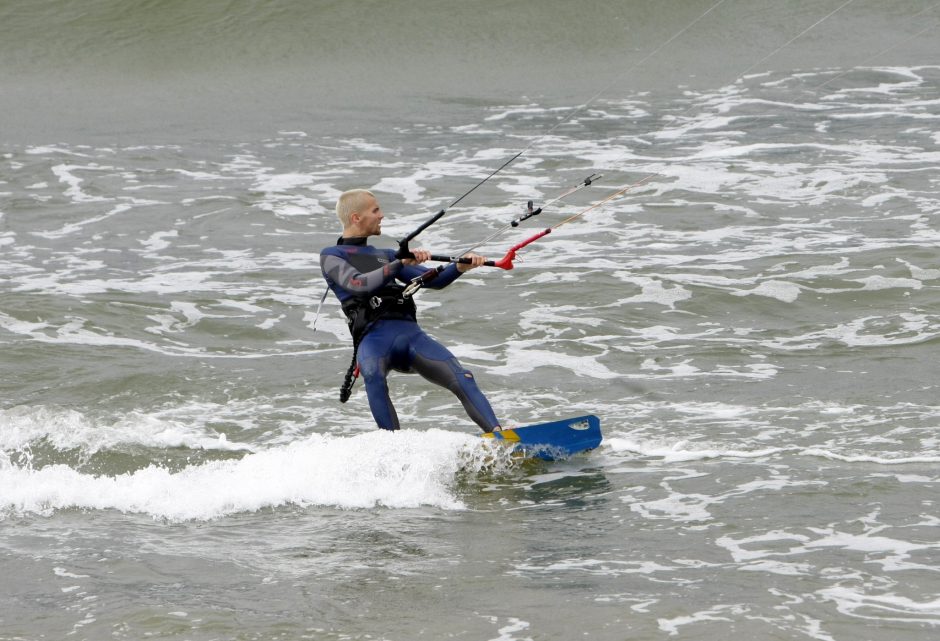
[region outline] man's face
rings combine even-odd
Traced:
[[[359,227],[365,236],[381,235],[381,223],[384,215],[378,202],[373,196],[367,196],[363,207],[356,214],[359,218]]]

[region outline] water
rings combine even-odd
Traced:
[[[0,5],[4,121],[0,129],[0,639],[658,639],[931,639],[940,625],[937,401],[940,65],[930,2],[851,3],[791,46],[776,49],[843,3],[722,3],[670,46],[637,64],[714,3],[410,3],[407,8],[368,3],[121,3],[103,1]],[[347,187],[372,187],[388,212],[382,243],[392,244],[519,150],[525,154],[422,235],[421,244],[441,253],[461,250],[508,223],[530,198],[543,203],[595,171],[605,178],[482,248],[490,256],[629,185],[646,181],[528,247],[513,272],[475,271],[445,291],[419,294],[421,322],[470,365],[501,418],[521,424],[591,411],[603,420],[606,442],[591,454],[553,463],[520,463],[488,449],[450,395],[412,376],[392,376],[392,393],[406,430],[393,435],[374,430],[360,386],[346,406],[336,401],[351,349],[339,308],[330,299],[313,329],[322,286],[317,253],[339,235],[332,202]],[[348,44],[343,29],[366,16],[359,40]]]

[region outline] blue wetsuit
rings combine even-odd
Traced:
[[[364,238],[340,238],[337,245],[325,249],[320,253],[321,270],[330,288],[340,301],[347,316],[356,347],[357,361],[364,379],[371,412],[379,428],[395,430],[400,428],[398,417],[389,395],[387,381],[388,371],[417,372],[428,380],[447,388],[459,398],[470,418],[486,432],[492,431],[499,423],[488,401],[479,389],[471,372],[463,367],[451,352],[424,332],[418,325],[413,300],[402,295],[403,286],[429,269],[415,265],[407,266],[395,257],[395,250],[370,247]],[[424,286],[438,290],[452,283],[461,273],[452,263]]]

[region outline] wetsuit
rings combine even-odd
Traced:
[[[330,288],[342,304],[353,337],[359,367],[364,379],[371,412],[379,427],[385,429],[399,429],[399,419],[388,394],[387,377],[389,371],[416,372],[428,380],[448,389],[458,397],[470,418],[486,432],[492,431],[499,423],[489,403],[476,384],[472,373],[463,367],[452,353],[418,327],[413,299],[402,296],[404,287],[398,282],[407,283],[429,270],[416,265],[407,266],[395,257],[395,250],[370,247],[365,237],[355,238],[340,238],[336,246],[326,248],[320,253],[321,270]],[[425,286],[435,290],[451,284],[460,274],[455,264],[450,264]]]

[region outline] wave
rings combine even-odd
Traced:
[[[57,509],[112,510],[143,514],[174,521],[209,520],[240,512],[251,512],[284,506],[332,506],[344,509],[437,507],[446,510],[465,509],[455,489],[464,475],[485,471],[506,472],[517,464],[507,450],[475,436],[433,428],[427,431],[407,430],[388,432],[379,430],[348,437],[315,435],[288,445],[247,454],[235,460],[212,461],[185,467],[177,472],[155,465],[121,475],[96,475],[84,473],[62,463],[36,469],[14,463],[0,455],[0,517],[27,514],[52,515]]]

